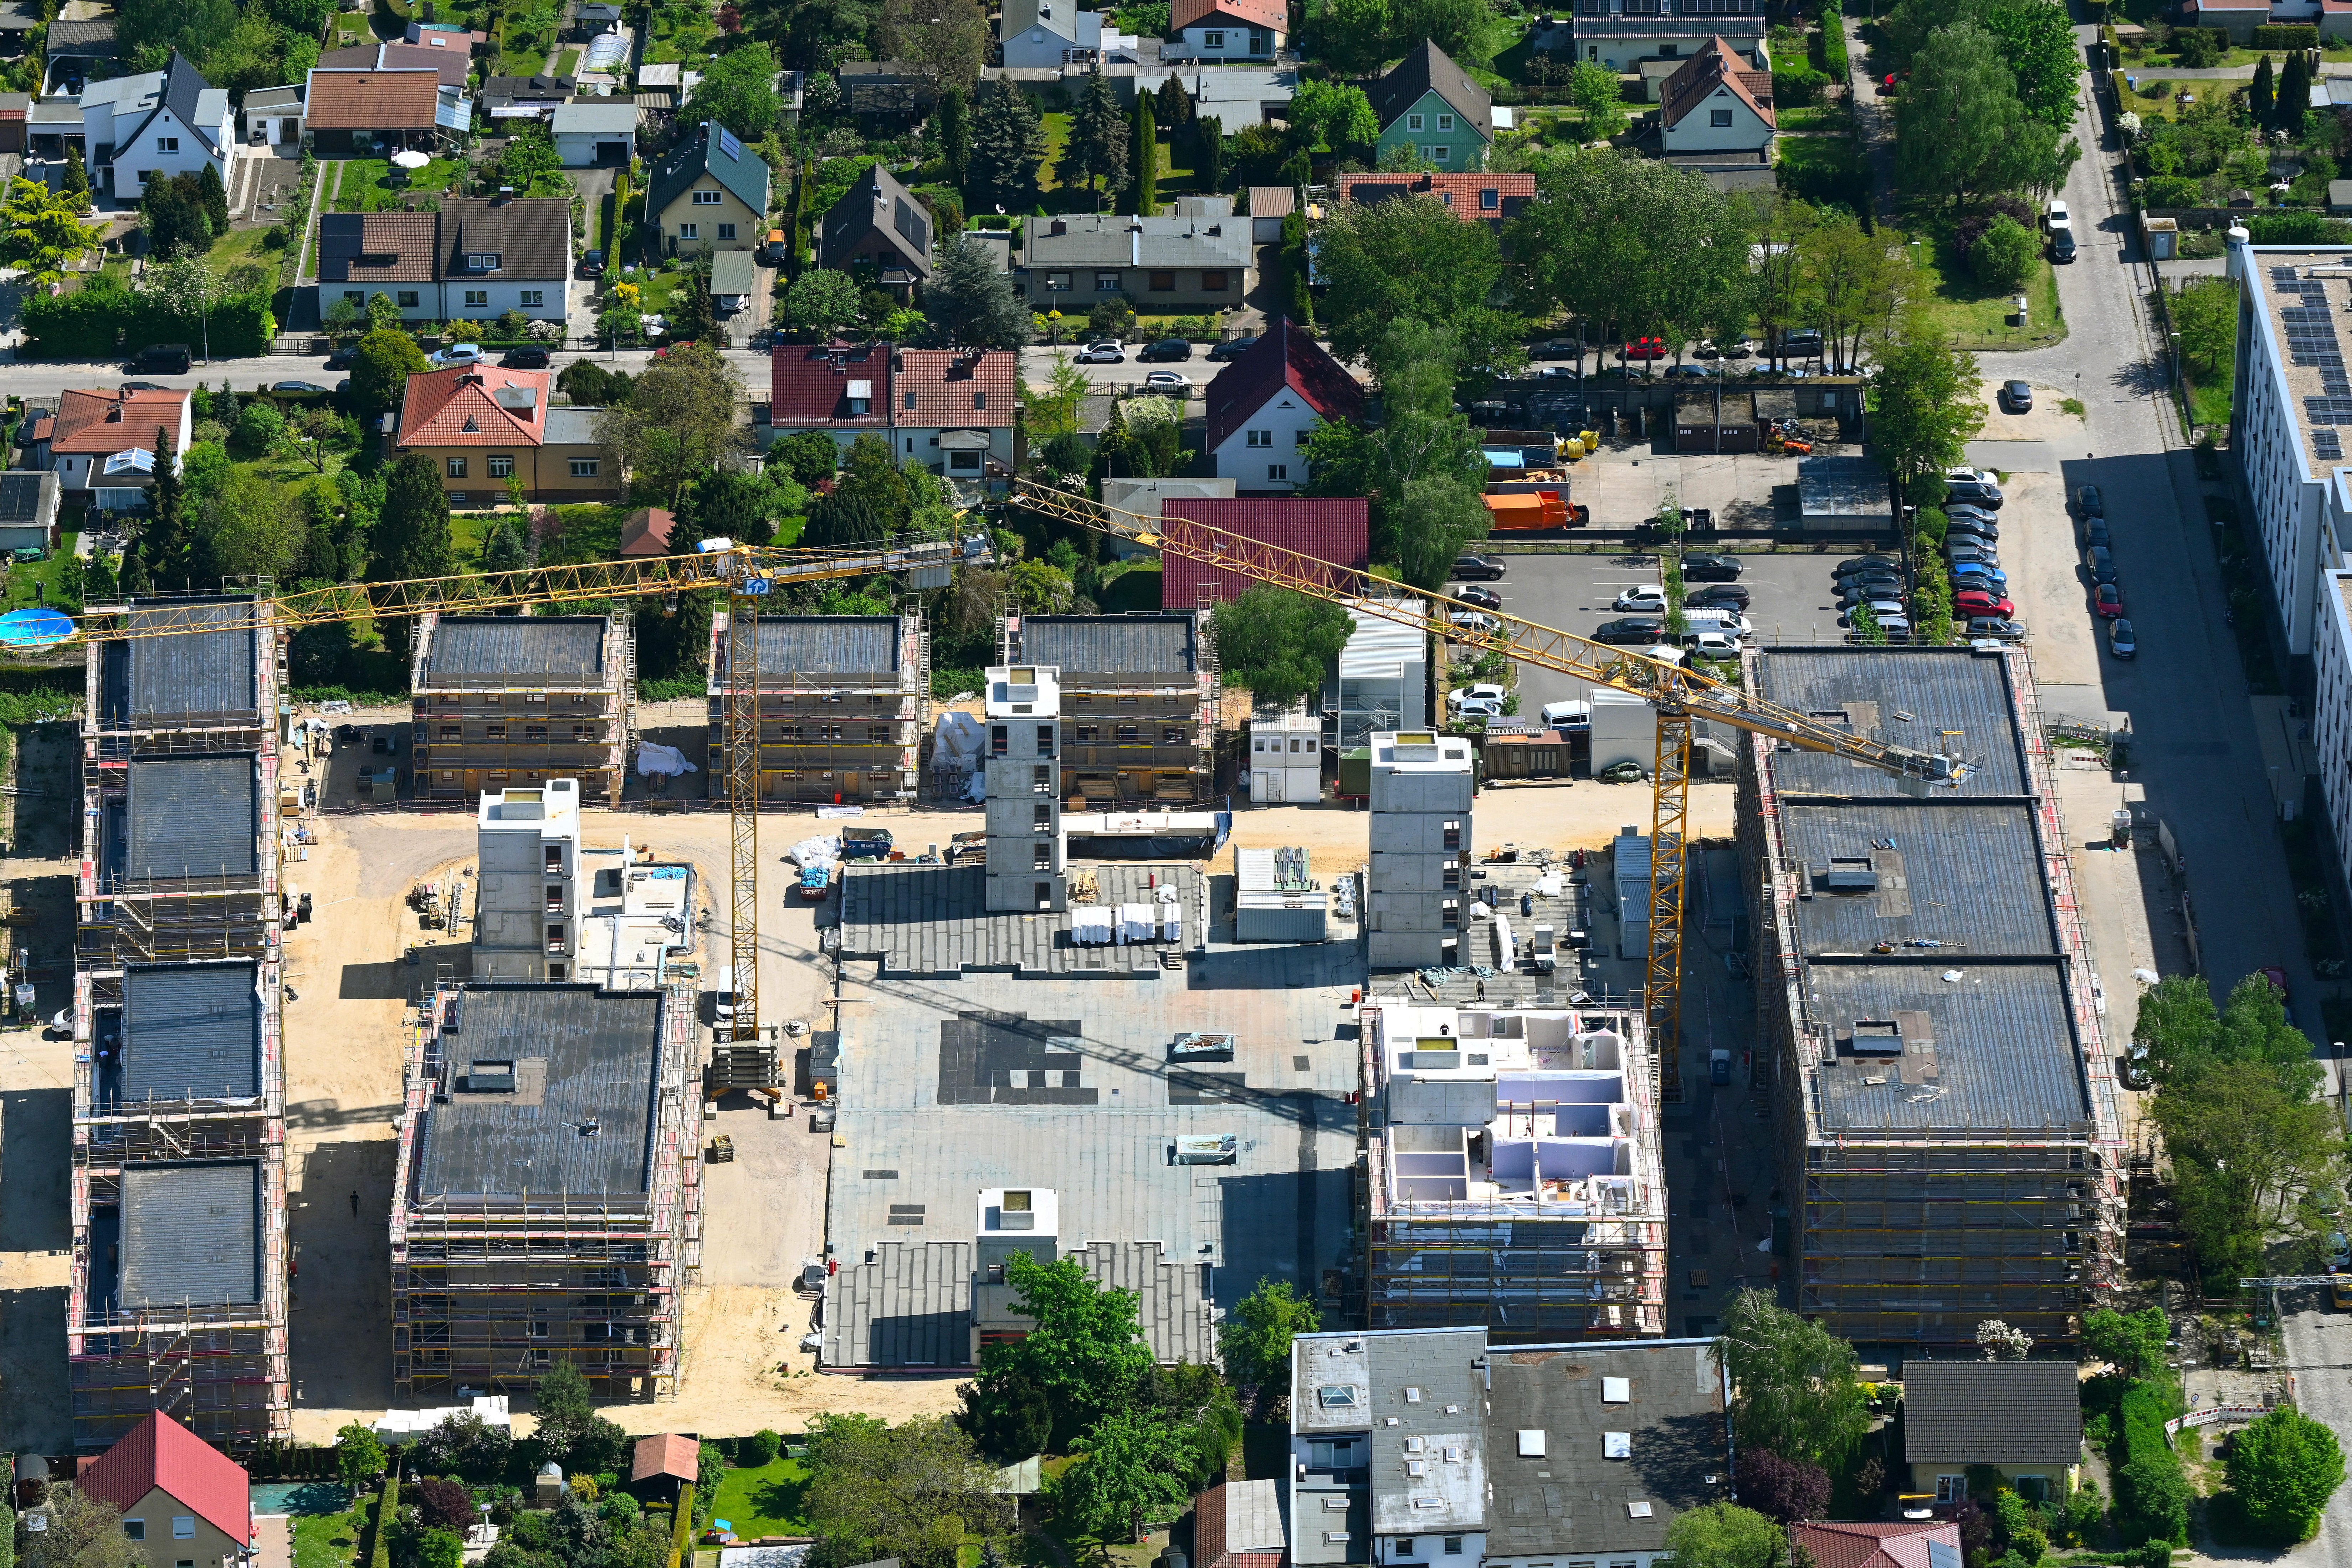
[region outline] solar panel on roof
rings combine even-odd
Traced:
[[[2311,424],[2323,426],[2352,426],[2352,398],[2334,397],[2315,397],[2305,399],[2307,418]]]
[[[721,152],[731,161],[740,161],[742,155],[742,148],[739,139],[722,125],[718,129],[719,143]]]
[[[2270,274],[2274,284],[2283,285],[2292,284],[2297,282],[2297,276],[2295,268],[2290,266],[2270,268]]]
[[[2340,461],[2343,456],[2339,435],[2334,430],[2330,429],[2314,432],[2311,438],[2315,456],[2322,460],[2330,462]]]

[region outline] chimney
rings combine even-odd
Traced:
[[[1052,221],[1049,232],[1051,236],[1062,236],[1067,234],[1067,226],[1065,220],[1057,218]]]
[[[1128,230],[1130,240],[1130,266],[1140,267],[1140,240],[1142,233],[1142,226],[1139,221],[1131,221]]]
[[[500,185],[493,205],[502,205],[511,201],[515,195],[515,188],[511,185]]]

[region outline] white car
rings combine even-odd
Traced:
[[[1666,592],[1663,584],[1640,584],[1622,592],[1612,602],[1612,608],[1619,612],[1664,612],[1667,606]]]
[[[1459,720],[1475,719],[1498,719],[1505,716],[1504,705],[1499,700],[1479,700],[1458,704],[1454,716]]]
[[[1104,341],[1087,344],[1074,356],[1075,362],[1081,363],[1122,363],[1126,359],[1122,345],[1115,342]]]
[[[1701,630],[1685,634],[1685,643],[1693,656],[1710,658],[1737,658],[1744,650],[1745,644],[1737,637],[1720,632]]]
[[[484,357],[483,350],[478,343],[462,342],[446,347],[428,357],[428,363],[436,368],[478,363]]]
[[[1455,627],[1480,632],[1493,632],[1498,629],[1499,624],[1494,616],[1479,611],[1455,611],[1448,614],[1448,622]]]
[[[2053,198],[2049,203],[2044,217],[2044,226],[2053,229],[2063,226],[2071,226],[2071,218],[2068,205],[2064,200]]]
[[[1591,704],[1584,700],[1561,700],[1545,704],[1540,710],[1541,721],[1548,726],[1569,730],[1590,730]]]
[[[1685,650],[1667,645],[1659,644],[1638,650],[1641,657],[1661,663],[1680,666],[1685,661]]]
[[[1168,371],[1154,371],[1147,374],[1143,384],[1147,390],[1178,394],[1189,397],[1193,385],[1189,379],[1180,374]]]
[[[1490,701],[1499,704],[1507,697],[1507,689],[1501,685],[1494,683],[1479,683],[1452,690],[1448,695],[1449,705],[1459,709],[1470,703]]]

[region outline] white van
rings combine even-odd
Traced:
[[[1709,630],[1720,632],[1727,636],[1743,637],[1752,635],[1752,626],[1748,620],[1735,609],[1718,606],[1685,606],[1684,616],[1687,626],[1693,630]]]
[[[713,1017],[715,1022],[722,1024],[731,1022],[735,1015],[736,998],[735,971],[731,965],[719,971],[719,988],[713,995]]]

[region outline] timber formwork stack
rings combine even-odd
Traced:
[[[475,802],[483,792],[539,785],[554,777],[577,777],[584,802],[614,803],[621,799],[635,713],[636,684],[634,621],[629,616],[479,617],[427,613],[420,617],[411,666],[413,793],[419,798]],[[467,647],[454,658],[449,645],[462,638]]]
[[[698,1061],[691,984],[664,990],[656,1083],[622,1086],[622,1095],[649,1095],[654,1109],[643,1192],[588,1196],[528,1191],[422,1196],[419,1174],[436,1106],[447,1104],[452,1076],[465,1068],[453,1037],[467,987],[444,975],[410,1030],[390,1234],[396,1400],[427,1405],[452,1402],[463,1392],[529,1393],[557,1360],[572,1363],[599,1399],[634,1402],[675,1396],[681,1369],[684,1288],[698,1274],[701,1254]],[[550,1121],[543,1135],[551,1141],[579,1136],[578,1128]]]
[[[912,801],[919,793],[920,751],[929,717],[929,640],[922,616],[912,601],[895,617],[760,616],[757,673],[759,690],[758,800],[824,804]],[[713,779],[724,778],[728,699],[734,689],[730,616],[714,616],[707,686],[709,741],[705,764]]]
[[[78,881],[70,1192],[72,1248],[66,1334],[75,1445],[102,1449],[156,1410],[232,1454],[291,1437],[276,717],[285,637],[241,599],[218,601],[222,620],[249,623],[215,632],[95,644],[88,654],[82,750],[84,841]],[[109,836],[124,828],[140,769],[194,769],[252,792],[249,811],[225,805],[217,866],[184,858],[172,876],[119,858]],[[237,999],[237,1037],[216,1081],[181,1062],[127,1071],[134,971],[159,994],[189,985]],[[160,1055],[172,1058],[178,1019],[147,1019]],[[150,601],[186,619],[192,601]],[[192,1029],[218,1025],[212,1013],[184,1021]]]

